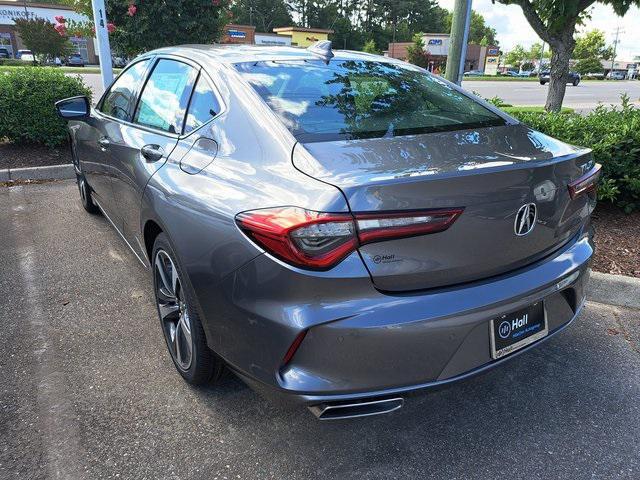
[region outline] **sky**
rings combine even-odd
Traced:
[[[520,44],[526,47],[540,40],[525,18],[520,7],[515,5],[492,4],[491,0],[473,0],[473,8],[484,16],[486,22],[498,32],[497,38],[503,51],[508,51],[516,45]],[[596,29],[604,30],[608,43],[613,43],[616,29],[619,25],[621,31],[616,58],[620,60],[631,60],[636,56],[640,56],[640,9],[633,6],[623,18],[618,17],[608,5],[596,4],[592,9],[591,18],[584,27],[580,27],[581,32]],[[438,0],[441,6],[449,9],[453,9],[454,0]]]

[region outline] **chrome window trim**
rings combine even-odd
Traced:
[[[92,108],[92,114],[101,119],[106,119],[131,127],[179,140],[189,137],[215,120],[223,114],[227,112],[228,108],[221,95],[215,83],[207,72],[201,65],[188,58],[179,55],[161,54],[142,57],[133,62],[123,70],[104,93],[96,106]],[[175,134],[113,117],[98,110],[105,97],[119,76],[132,66],[140,61],[152,59],[152,61],[144,76],[143,87],[159,58],[171,59],[189,64],[195,68],[197,68],[199,73],[195,83],[204,74],[207,80],[208,85],[212,90],[221,108],[219,113],[208,121],[187,134]],[[136,109],[138,104],[142,90],[141,88],[136,94]]]

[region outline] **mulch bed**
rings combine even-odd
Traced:
[[[631,276],[640,278],[640,212],[627,214],[607,203],[601,202],[596,209],[593,215],[593,221],[595,228],[596,255],[592,266],[595,271],[607,273]]]
[[[72,162],[70,149],[67,145],[54,149],[49,148],[45,146],[18,144],[14,144],[0,141],[0,169],[30,167],[66,164]]]

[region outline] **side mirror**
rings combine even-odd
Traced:
[[[55,105],[58,115],[65,120],[81,120],[89,117],[90,109],[89,99],[85,96],[77,96],[58,101]]]

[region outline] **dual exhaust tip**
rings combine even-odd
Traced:
[[[403,405],[404,399],[400,397],[377,400],[372,400],[339,404],[321,404],[308,407],[311,412],[320,420],[339,420],[377,415],[389,413],[400,409]]]

